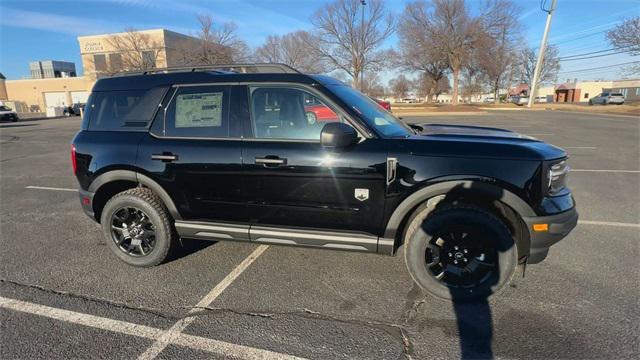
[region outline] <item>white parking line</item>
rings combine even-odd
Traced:
[[[81,313],[7,298],[0,297],[0,308],[46,317],[52,319],[122,334],[150,339],[158,339],[166,332],[162,329]],[[293,360],[301,358],[286,354],[221,341],[197,336],[182,334],[178,334],[173,342],[174,344],[217,354],[227,357],[246,359],[289,359]]]
[[[37,186],[33,186],[29,185],[31,186],[27,186],[24,188],[31,189],[47,190],[56,191],[62,191],[75,192],[79,191],[77,189],[65,188],[47,187]]]
[[[186,317],[175,323],[171,328],[166,331],[142,354],[138,358],[139,360],[148,359],[154,359],[159,353],[163,351],[165,347],[171,343],[175,343],[183,330],[196,319],[195,314],[201,310],[201,308],[209,306],[221,293],[269,247],[268,245],[261,245],[255,250],[232,271],[190,310]]]
[[[640,228],[640,224],[632,223],[611,222],[601,221],[579,220],[578,222],[579,224],[590,225],[611,226],[621,227],[625,227]]]
[[[605,169],[571,169],[571,172],[584,172],[605,173],[640,173],[640,170],[625,170]]]

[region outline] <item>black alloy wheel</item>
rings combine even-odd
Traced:
[[[111,231],[112,239],[121,251],[130,256],[136,257],[145,256],[152,252],[154,248],[156,239],[155,232],[155,227],[148,215],[138,208],[132,207],[124,207],[115,211],[111,218]]]
[[[482,229],[464,229],[460,227],[454,229],[445,229],[430,240],[425,252],[425,265],[430,275],[450,288],[469,288],[478,287],[493,277],[498,269],[498,252],[495,245],[493,245],[488,234],[483,233]]]

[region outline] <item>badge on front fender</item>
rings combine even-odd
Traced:
[[[356,188],[354,192],[354,196],[357,200],[361,201],[365,201],[366,200],[369,198],[369,189],[362,189]]]

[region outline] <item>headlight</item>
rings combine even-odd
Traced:
[[[549,164],[548,168],[547,179],[547,192],[549,195],[553,195],[565,188],[566,184],[567,177],[570,170],[566,160],[562,160],[562,161],[554,163]]]

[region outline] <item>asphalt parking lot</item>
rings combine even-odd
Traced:
[[[394,257],[356,253],[227,242],[209,243],[185,240],[185,248],[177,259],[149,270],[130,267],[117,260],[104,245],[99,227],[82,213],[75,190],[77,183],[70,170],[69,144],[81,121],[76,118],[0,123],[0,359],[67,358],[330,358],[422,359],[429,358],[640,358],[640,118],[548,111],[507,111],[475,115],[444,115],[404,118],[406,122],[471,124],[507,128],[543,139],[568,150],[573,171],[569,179],[582,219],[571,235],[553,248],[544,263],[526,268],[526,278],[517,277],[512,285],[487,304],[456,305],[427,296],[414,285],[406,271],[401,254]]]

